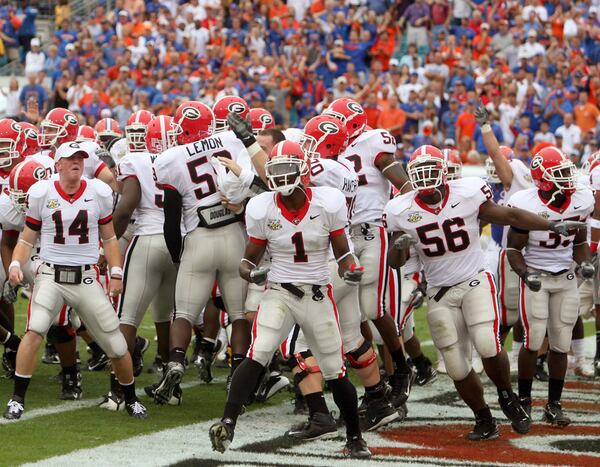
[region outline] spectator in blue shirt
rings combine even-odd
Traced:
[[[30,99],[34,99],[37,100],[40,115],[45,115],[47,112],[48,96],[44,87],[38,84],[37,75],[31,72],[28,76],[28,84],[23,87],[19,99],[23,109],[28,109],[27,104]]]
[[[553,134],[564,122],[563,116],[567,113],[573,113],[573,107],[570,101],[566,100],[564,96],[563,90],[559,90],[549,97],[544,114],[544,118],[549,124],[549,129]]]
[[[445,139],[452,138],[450,139],[455,139],[455,131],[456,121],[460,112],[460,108],[458,100],[452,97],[449,102],[449,108],[442,115],[440,125],[442,131]]]
[[[419,119],[421,119],[423,115],[424,106],[417,101],[417,94],[413,89],[409,93],[409,98],[407,103],[401,103],[400,108],[406,113],[406,121],[404,127],[404,133],[415,133],[418,129]]]
[[[481,129],[479,125],[477,125],[473,138],[475,142],[477,152],[481,154],[487,154],[487,150],[483,141]],[[494,121],[490,123],[493,132],[497,139],[499,144],[503,144],[504,140],[502,129],[498,123]]]
[[[26,54],[31,49],[30,44],[31,40],[36,36],[36,27],[35,20],[38,14],[38,10],[35,8],[30,6],[24,9],[25,16],[18,31],[18,37],[21,48],[21,62],[24,63]]]
[[[356,72],[359,73],[367,71],[367,63],[368,53],[374,42],[374,38],[370,38],[368,31],[362,31],[360,38],[358,31],[352,29],[349,36],[349,42],[344,45],[344,52],[350,57],[350,61],[354,63]]]
[[[316,113],[316,109],[312,103],[312,95],[306,91],[302,96],[302,99],[296,102],[295,106],[298,118],[298,127],[303,128],[308,120],[313,117]]]

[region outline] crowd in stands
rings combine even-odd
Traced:
[[[41,44],[25,27],[33,9],[16,10],[5,2],[0,11],[4,49],[20,50],[28,83],[18,91],[18,100],[10,110],[22,119],[34,100],[42,112],[54,106],[67,107],[92,124],[109,110],[122,125],[134,109],[147,109],[157,114],[172,114],[182,100],[195,99],[210,104],[223,95],[232,94],[245,98],[252,107],[263,107],[272,112],[278,125],[300,127],[336,97],[350,96],[360,101],[368,113],[369,126],[387,129],[396,137],[400,153],[410,154],[412,148],[426,143],[457,147],[466,163],[478,163],[485,150],[473,113],[481,99],[491,115],[494,132],[501,143],[512,146],[518,156],[527,159],[538,141],[552,141],[577,160],[598,149],[600,140],[598,100],[600,91],[600,33],[599,0],[411,0],[270,0],[186,0],[113,0],[111,10],[99,5],[88,18],[71,17],[67,1],[59,1],[55,11],[56,27],[49,44]]]

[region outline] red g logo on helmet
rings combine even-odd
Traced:
[[[364,111],[362,107],[356,102],[349,102],[347,105],[348,108],[354,113],[360,114],[364,113]]]
[[[537,156],[535,157],[534,157],[531,163],[531,168],[534,169],[535,169],[541,166],[543,162],[543,161],[542,157],[538,156]]]
[[[327,121],[322,121],[324,122],[319,123],[318,128],[324,133],[331,134],[335,134],[339,132],[339,129],[337,125],[331,122]]]
[[[37,180],[42,180],[46,178],[47,172],[45,168],[41,166],[40,167],[36,167],[33,172],[33,177]]]
[[[195,120],[199,118],[200,118],[200,114],[199,110],[193,107],[187,107],[182,110],[182,115],[186,118],[191,120]]]
[[[259,119],[264,125],[268,125],[272,123],[274,123],[273,120],[273,119],[270,115],[265,113],[265,114],[260,115]]]
[[[65,113],[64,118],[67,123],[71,125],[78,125],[78,123],[77,119],[73,114],[69,113]]]

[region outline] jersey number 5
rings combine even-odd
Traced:
[[[215,183],[211,174],[208,173],[198,174],[197,168],[207,162],[206,156],[203,156],[187,163],[188,170],[192,181],[194,184],[199,185],[205,182],[206,186],[204,190],[202,186],[197,187],[194,191],[196,198],[199,200],[211,195],[217,191]]]
[[[464,230],[453,230],[454,227],[465,227],[464,219],[456,217],[457,218],[448,219],[441,223],[441,229],[443,233],[443,238],[434,234],[430,236],[434,231],[440,231],[440,225],[436,222],[422,226],[416,229],[420,242],[424,245],[431,246],[434,248],[423,248],[423,253],[429,257],[435,257],[442,256],[447,251],[454,252],[458,252],[466,249],[470,244],[468,233]]]
[[[85,244],[89,243],[88,216],[87,210],[80,210],[69,227],[68,232],[69,236],[79,237],[78,242],[80,244]],[[54,244],[65,244],[66,240],[64,234],[64,228],[61,211],[55,211],[52,215],[52,219],[55,224],[55,229]]]

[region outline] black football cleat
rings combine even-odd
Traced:
[[[185,371],[184,367],[181,363],[175,362],[169,362],[165,370],[161,380],[154,391],[154,399],[157,404],[168,404],[174,393],[176,385],[177,387],[182,379]]]
[[[524,397],[519,399],[522,407],[525,412],[529,417],[531,420],[532,401],[530,397]]]
[[[45,351],[44,354],[41,359],[44,364],[60,364],[60,359],[56,350],[55,346],[47,343],[45,347]]]
[[[475,425],[472,431],[467,435],[467,439],[471,441],[478,441],[498,438],[499,434],[498,425],[496,419],[492,417],[488,419],[476,418]]]
[[[125,404],[126,410],[128,414],[133,418],[139,419],[143,419],[147,418],[147,410],[145,406],[139,401],[136,397],[132,402]]]
[[[562,410],[561,404],[558,402],[550,402],[545,405],[543,416],[543,421],[550,424],[555,426],[562,427],[568,426],[571,422],[571,419],[564,414]]]
[[[105,369],[110,364],[110,360],[106,354],[102,351],[93,353],[91,357],[89,358],[87,363],[87,367],[89,371],[100,371]]]
[[[510,420],[513,431],[520,434],[526,434],[529,432],[531,424],[531,418],[522,407],[516,394],[512,394],[510,400],[506,401],[499,399],[499,403],[502,410],[506,417]]]
[[[209,430],[209,435],[213,450],[223,453],[227,450],[233,440],[235,425],[231,419],[225,419],[212,425]]]
[[[343,451],[344,456],[354,458],[359,458],[363,459],[370,458],[372,454],[369,450],[367,444],[360,435],[352,438],[348,439],[344,448]]]
[[[394,421],[401,417],[399,410],[394,407],[385,396],[378,399],[369,400],[366,396],[365,399],[367,400],[365,413],[360,418],[360,424],[361,432],[373,431]]]
[[[422,369],[417,371],[415,380],[416,384],[420,386],[424,386],[437,379],[437,372],[434,368],[430,360],[426,357],[427,365]]]
[[[174,387],[173,394],[167,404],[175,406],[181,405],[182,401],[182,390],[179,384]],[[149,397],[154,398],[155,391],[159,384],[160,383],[155,383],[151,385],[144,387],[144,391]]]
[[[3,417],[9,420],[19,420],[24,412],[24,404],[14,399],[10,399],[4,412]]]
[[[258,402],[263,403],[290,385],[290,380],[279,372],[274,371],[269,373],[268,373],[261,383],[255,394],[255,400]]]
[[[133,368],[134,376],[136,377],[140,375],[142,371],[144,363],[143,360],[143,356],[146,351],[149,347],[150,343],[148,339],[137,335],[133,353],[132,358],[133,364]]]
[[[62,389],[60,399],[65,400],[80,400],[82,396],[81,379],[81,375],[78,371],[74,377],[68,374],[64,374],[62,380]]]
[[[407,402],[415,377],[415,372],[411,370],[409,373],[403,374],[397,372],[390,376],[389,381],[392,389],[391,391],[390,400],[394,407],[398,408]]]
[[[319,439],[328,439],[337,437],[338,434],[336,422],[331,414],[327,414],[316,412],[306,421],[296,425],[286,432],[287,436],[298,440],[307,441]]]

